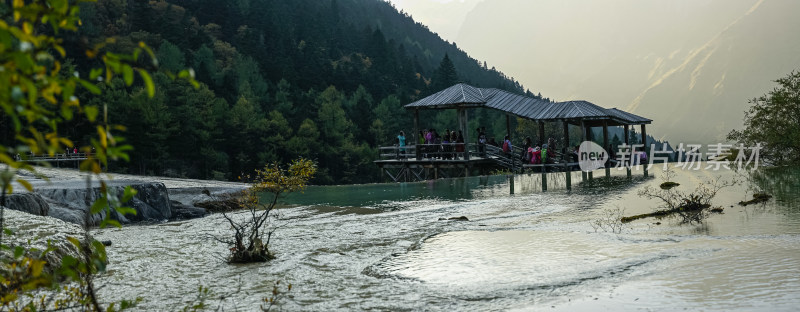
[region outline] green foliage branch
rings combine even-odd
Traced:
[[[759,154],[761,160],[777,165],[794,164],[800,163],[800,71],[793,71],[785,77],[776,80],[778,86],[764,95],[750,100],[751,107],[744,114],[744,128],[740,130],[733,130],[727,135],[727,139],[742,144],[747,148],[751,148],[761,143],[762,148]]]
[[[157,68],[158,63],[152,50],[142,42],[128,54],[105,52],[106,45],[116,40],[110,38],[86,51],[86,56],[91,59],[99,58],[103,65],[90,71],[84,80],[79,72],[67,73],[64,66],[67,57],[60,34],[66,31],[77,31],[81,23],[79,16],[79,5],[93,0],[15,0],[0,4],[0,88],[1,121],[5,129],[10,129],[14,141],[0,143],[0,251],[3,259],[0,263],[0,309],[33,311],[40,310],[78,309],[95,311],[125,309],[132,306],[137,301],[122,301],[103,308],[97,297],[93,280],[94,275],[105,270],[107,255],[103,244],[91,238],[88,233],[90,218],[97,214],[105,215],[100,226],[120,226],[118,221],[111,219],[111,211],[123,214],[135,214],[135,210],[123,205],[135,195],[135,190],[127,186],[123,194],[116,194],[99,175],[111,160],[128,159],[127,151],[132,149],[121,137],[111,133],[125,131],[123,126],[107,124],[107,107],[102,106],[103,118],[99,119],[101,108],[96,105],[82,105],[78,96],[86,93],[99,94],[101,90],[94,81],[110,81],[116,76],[122,76],[126,86],[132,86],[137,75],[150,98],[155,94],[155,87],[148,71]],[[73,142],[59,133],[59,126],[82,115],[96,128],[97,136],[79,149],[88,156],[79,165],[80,170],[86,172],[86,187],[91,189],[93,176],[99,178],[101,197],[85,211],[82,238],[69,237],[68,241],[76,248],[80,256],[64,256],[60,265],[48,263],[42,258],[53,250],[52,246],[42,251],[4,244],[3,235],[13,235],[13,231],[4,224],[4,212],[7,196],[14,192],[14,182],[33,192],[31,183],[17,175],[21,170],[36,174],[36,170],[28,161],[34,155],[53,155],[67,147],[74,146]],[[191,71],[182,71],[169,77],[185,79],[196,85]],[[63,282],[75,282],[70,286],[58,287]]]

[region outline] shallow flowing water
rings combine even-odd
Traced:
[[[573,311],[619,310],[794,311],[800,303],[800,168],[765,170],[752,176],[726,171],[679,171],[674,181],[681,183],[680,189],[691,190],[703,181],[720,176],[723,180],[738,179],[743,183],[720,191],[713,205],[725,207],[724,214],[712,214],[703,225],[679,225],[676,219],[643,219],[625,225],[619,234],[593,228],[592,222],[624,208],[624,216],[650,212],[660,203],[640,198],[636,192],[648,185],[659,186],[661,170],[653,167],[648,179],[635,170],[630,181],[623,172],[612,170],[613,177],[607,181],[598,170],[592,183],[580,183],[581,173],[572,174],[573,190],[566,191],[564,173],[548,175],[548,191],[541,191],[541,175],[475,177],[416,183],[310,187],[302,194],[293,194],[282,202],[280,226],[270,244],[278,259],[264,264],[226,265],[226,247],[212,238],[227,233],[228,226],[220,215],[176,223],[97,230],[96,237],[114,241],[108,249],[112,270],[100,278],[102,299],[110,301],[141,297],[140,310],[179,310],[196,299],[199,285],[209,287],[214,295],[205,302],[211,307],[245,311],[257,310],[265,297],[271,297],[273,282],[292,283],[292,290],[277,298],[279,306],[287,310],[540,310]],[[744,207],[736,204],[761,189],[776,196],[769,203]],[[442,221],[438,219],[465,216],[471,221]]]

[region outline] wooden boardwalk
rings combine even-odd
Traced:
[[[28,154],[23,156],[19,155],[15,157],[17,161],[23,162],[34,163],[55,163],[59,168],[61,163],[61,162],[72,163],[77,166],[77,164],[81,161],[89,159],[89,155],[85,153],[63,153],[59,154],[55,154],[51,155],[47,154],[41,155],[34,155]]]
[[[395,182],[412,182],[443,178],[468,177],[472,175],[484,175],[500,171],[505,171],[510,173],[535,172],[567,172],[578,170],[577,163],[568,163],[560,162],[545,164],[525,164],[513,155],[507,155],[498,147],[489,145],[465,144],[427,144],[423,145],[380,147],[380,153],[381,159],[374,162],[385,176]]]

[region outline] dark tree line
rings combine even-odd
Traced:
[[[494,87],[534,96],[516,81],[472,58],[454,44],[445,41],[386,2],[377,0],[265,0],[235,1],[201,0],[138,1],[128,0],[100,0],[80,6],[83,25],[79,33],[67,34],[65,43],[70,55],[81,55],[86,48],[102,43],[111,51],[128,51],[141,41],[153,48],[159,60],[159,69],[174,73],[183,68],[192,68],[201,87],[197,89],[185,82],[170,80],[163,72],[153,75],[158,90],[155,98],[148,98],[141,87],[126,87],[119,78],[96,83],[105,90],[100,97],[90,97],[91,104],[106,105],[110,122],[128,126],[124,135],[135,148],[128,163],[115,163],[110,169],[130,173],[233,180],[269,162],[283,162],[301,156],[317,160],[320,170],[314,183],[355,183],[376,181],[379,173],[372,162],[377,156],[376,146],[393,144],[393,139],[401,129],[410,132],[413,118],[402,106],[458,82],[465,82],[481,87]],[[478,110],[470,118],[470,127],[486,126],[491,133],[504,133],[505,117],[495,112]],[[422,116],[422,127],[456,128],[455,114],[426,112]],[[62,131],[75,141],[85,140],[94,130],[86,124],[74,122]],[[83,76],[95,60],[76,58],[68,65]]]

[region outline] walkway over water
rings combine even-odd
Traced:
[[[544,164],[531,164],[523,163],[514,153],[506,154],[499,147],[491,145],[470,143],[466,144],[455,143],[453,144],[422,144],[400,147],[396,146],[386,147],[380,147],[380,160],[375,161],[385,175],[395,182],[402,182],[421,181],[442,178],[467,177],[476,171],[483,175],[496,171],[504,171],[517,173],[527,171],[542,172],[567,172],[579,170],[577,162],[564,162],[560,154],[556,154],[555,161]]]
[[[37,163],[47,162],[50,163],[55,163],[56,166],[60,167],[61,162],[73,163],[73,161],[76,166],[80,161],[87,160],[89,155],[85,153],[63,153],[59,154],[55,154],[51,155],[47,154],[37,155],[32,155],[30,154],[22,156],[23,155],[17,156],[17,160],[22,162]]]

